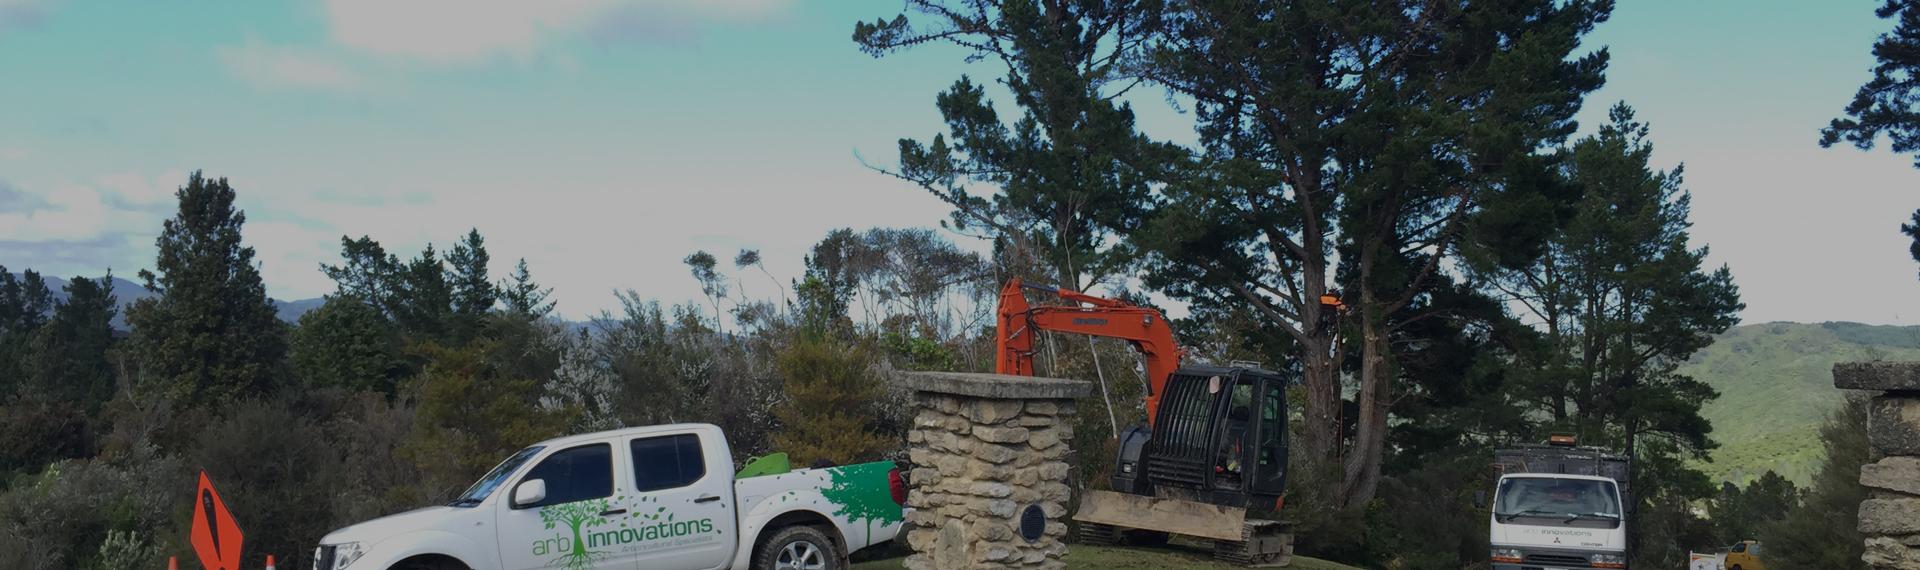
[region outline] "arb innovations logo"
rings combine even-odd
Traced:
[[[588,541],[590,547],[621,545],[639,542],[676,538],[713,532],[714,526],[710,518],[690,521],[665,522],[634,528],[629,528],[589,534]]]
[[[547,566],[571,570],[592,568],[596,562],[612,556],[610,551],[593,549],[627,544],[642,543],[713,533],[716,529],[711,518],[676,522],[663,506],[652,513],[630,515],[636,519],[649,521],[638,526],[619,523],[622,528],[599,531],[583,530],[615,524],[600,514],[609,511],[610,504],[606,499],[546,506],[539,512],[547,529],[569,531],[550,538],[532,541],[531,551],[534,556],[561,555]],[[651,498],[642,498],[641,502],[651,502]]]

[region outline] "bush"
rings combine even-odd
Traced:
[[[149,550],[186,553],[184,512],[189,512],[193,478],[179,459],[159,456],[151,446],[143,446],[118,459],[71,460],[55,463],[36,475],[19,477],[11,489],[0,495],[0,553],[8,558],[8,568],[34,569],[107,567],[122,560],[135,559]],[[102,546],[113,533],[122,533],[122,542],[109,549]],[[173,537],[142,546],[140,536]]]
[[[1863,568],[1863,538],[1857,527],[1858,506],[1868,494],[1859,483],[1860,467],[1869,459],[1864,398],[1852,398],[1831,414],[1821,430],[1826,456],[1803,500],[1776,523],[1762,526],[1759,537],[1765,546],[1768,567],[1780,570],[1809,569],[1842,570]]]

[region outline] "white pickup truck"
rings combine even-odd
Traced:
[[[781,468],[737,478],[728,445],[719,427],[703,424],[681,424],[616,430],[559,438],[535,444],[508,457],[453,502],[360,523],[327,534],[316,551],[314,570],[521,570],[553,568],[573,570],[846,569],[849,553],[895,539],[902,527],[905,486],[893,463],[872,463],[817,469],[788,470]]]

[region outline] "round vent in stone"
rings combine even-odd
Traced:
[[[1021,512],[1019,524],[1019,533],[1022,538],[1030,543],[1036,542],[1043,537],[1046,527],[1046,519],[1043,509],[1038,505],[1030,505]]]

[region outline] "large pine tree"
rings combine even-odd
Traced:
[[[1193,102],[1204,163],[1198,174],[1169,184],[1146,229],[1129,234],[1130,241],[1153,252],[1148,282],[1181,299],[1218,305],[1241,304],[1296,345],[1303,373],[1305,417],[1298,454],[1310,467],[1292,480],[1324,488],[1315,493],[1344,506],[1361,506],[1375,496],[1393,403],[1401,399],[1397,357],[1413,343],[1407,327],[1442,314],[1431,302],[1451,258],[1471,247],[1523,247],[1547,233],[1532,222],[1555,201],[1544,185],[1545,149],[1565,141],[1585,95],[1602,85],[1607,53],[1581,49],[1582,37],[1611,13],[1611,1],[1502,0],[1386,3],[1340,0],[1283,3],[1229,0],[1183,3],[1167,22],[1166,42],[1152,53],[1151,76]],[[1321,295],[1342,288],[1349,310],[1344,327],[1333,327]],[[1503,240],[1462,240],[1471,227],[1505,225],[1501,231],[1476,232]],[[1358,400],[1355,414],[1342,413],[1344,396]],[[1339,372],[1344,365],[1358,370],[1347,383]]]
[[[243,245],[241,231],[246,218],[234,205],[236,193],[225,178],[209,179],[196,170],[176,193],[178,209],[174,217],[166,221],[156,242],[158,253],[154,270],[140,272],[147,288],[159,295],[138,301],[127,312],[133,330],[131,345],[139,364],[134,381],[155,387],[185,406],[213,405],[271,390],[284,375],[284,360],[287,349],[286,328],[266,294],[252,248]]]
[[[1878,38],[1872,47],[1876,62],[1871,79],[1861,86],[1844,110],[1845,117],[1833,119],[1821,133],[1820,144],[1825,148],[1844,141],[1864,150],[1873,148],[1884,134],[1890,141],[1892,151],[1916,155],[1915,167],[1920,169],[1920,0],[1886,0],[1876,13],[1879,17],[1895,19],[1895,27]],[[1920,209],[1916,209],[1910,223],[1901,225],[1901,231],[1912,239],[1909,255],[1920,262]]]

